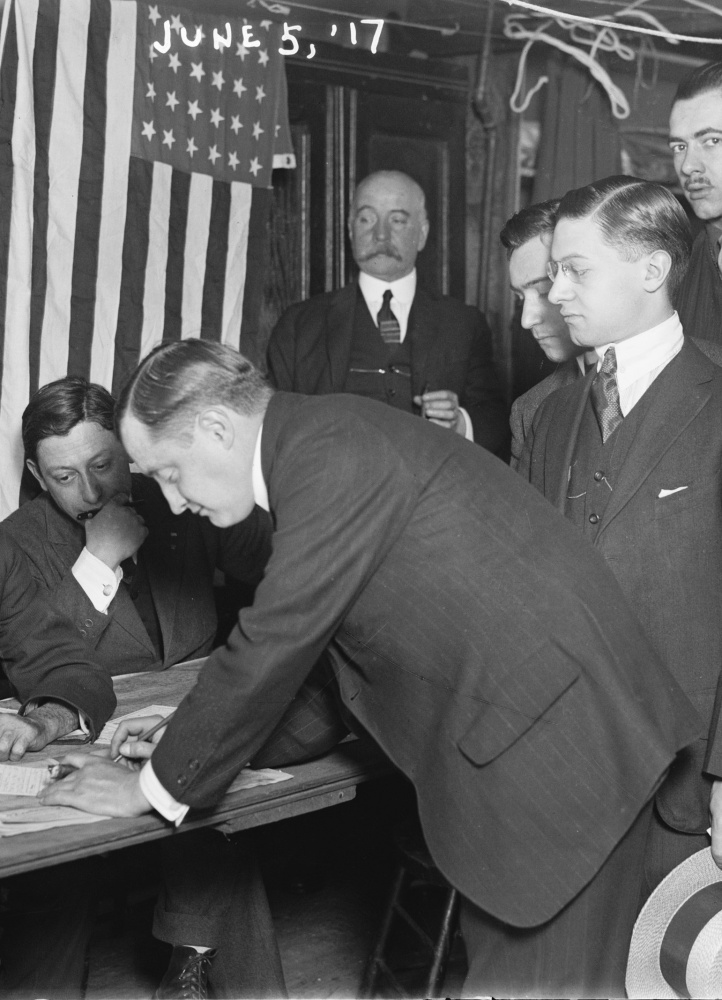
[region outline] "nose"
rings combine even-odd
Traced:
[[[694,173],[699,172],[704,172],[704,165],[695,147],[689,144],[686,149],[679,168],[681,173],[685,176],[689,176]]]
[[[537,298],[526,297],[523,302],[521,317],[521,324],[524,329],[529,330],[533,329],[541,320],[541,312]]]
[[[568,300],[573,296],[573,292],[569,278],[565,276],[560,268],[559,268],[548,295],[548,300],[554,304],[559,304],[564,301]]]
[[[376,242],[384,242],[388,241],[390,230],[388,220],[384,217],[380,217],[375,220],[373,231],[373,235]]]
[[[95,477],[91,474],[86,474],[81,477],[81,498],[84,503],[90,505],[97,504],[101,499],[102,493],[102,489]]]
[[[178,515],[182,513],[187,508],[187,503],[174,484],[160,482],[162,492],[170,507],[173,514]]]

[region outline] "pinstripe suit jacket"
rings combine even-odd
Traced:
[[[277,392],[268,406],[262,433],[262,467],[274,523],[273,552],[252,607],[244,610],[227,646],[212,653],[193,693],[181,706],[152,760],[156,774],[174,796],[197,807],[211,804],[263,742],[324,648],[329,646],[342,704],[416,786],[425,839],[439,867],[466,896],[504,921],[525,927],[551,918],[592,878],[652,793],[678,748],[695,736],[698,724],[680,690],[652,653],[605,564],[556,512],[501,461],[457,436],[372,400],[349,396],[308,397]]]
[[[511,407],[510,424],[512,437],[510,466],[515,470],[518,466],[525,438],[531,427],[534,415],[539,406],[548,395],[580,377],[581,372],[576,358],[571,358],[561,364],[549,375],[515,400]]]

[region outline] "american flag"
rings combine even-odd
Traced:
[[[244,328],[256,325],[244,291],[254,283],[253,265],[259,260],[273,166],[292,166],[280,24],[207,15],[201,3],[194,8],[120,0],[7,0],[0,33],[0,518],[17,507],[22,466],[19,417],[35,389],[68,373],[82,375],[116,392],[136,363],[163,338],[205,337],[240,347]]]

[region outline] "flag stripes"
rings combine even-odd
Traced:
[[[83,375],[117,392],[140,358],[163,338],[205,337],[240,347],[243,328],[253,337],[262,303],[262,283],[245,279],[264,259],[269,192],[238,181],[221,180],[206,173],[189,173],[130,155],[136,85],[138,25],[151,8],[128,0],[6,0],[0,32],[0,294],[0,518],[17,507],[21,472],[20,417],[32,391],[65,374]],[[281,133],[287,129],[285,105],[279,117]]]

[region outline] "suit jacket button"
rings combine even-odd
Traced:
[[[200,765],[198,760],[197,759],[193,759],[188,762],[188,765],[189,769],[194,771],[198,769]]]
[[[188,780],[187,776],[183,775],[182,775],[177,778],[177,784],[182,787],[186,785]]]
[[[84,626],[91,627],[93,623],[94,622],[90,619],[86,619],[84,623],[86,625]]]
[[[595,514],[591,514],[589,517],[589,522],[594,525],[596,525],[599,521],[599,516]]]
[[[594,474],[594,480],[598,482],[602,480],[604,477],[604,473],[600,471],[596,471]]]
[[[87,632],[85,629],[81,628],[80,627],[79,631],[82,636],[87,636]]]

